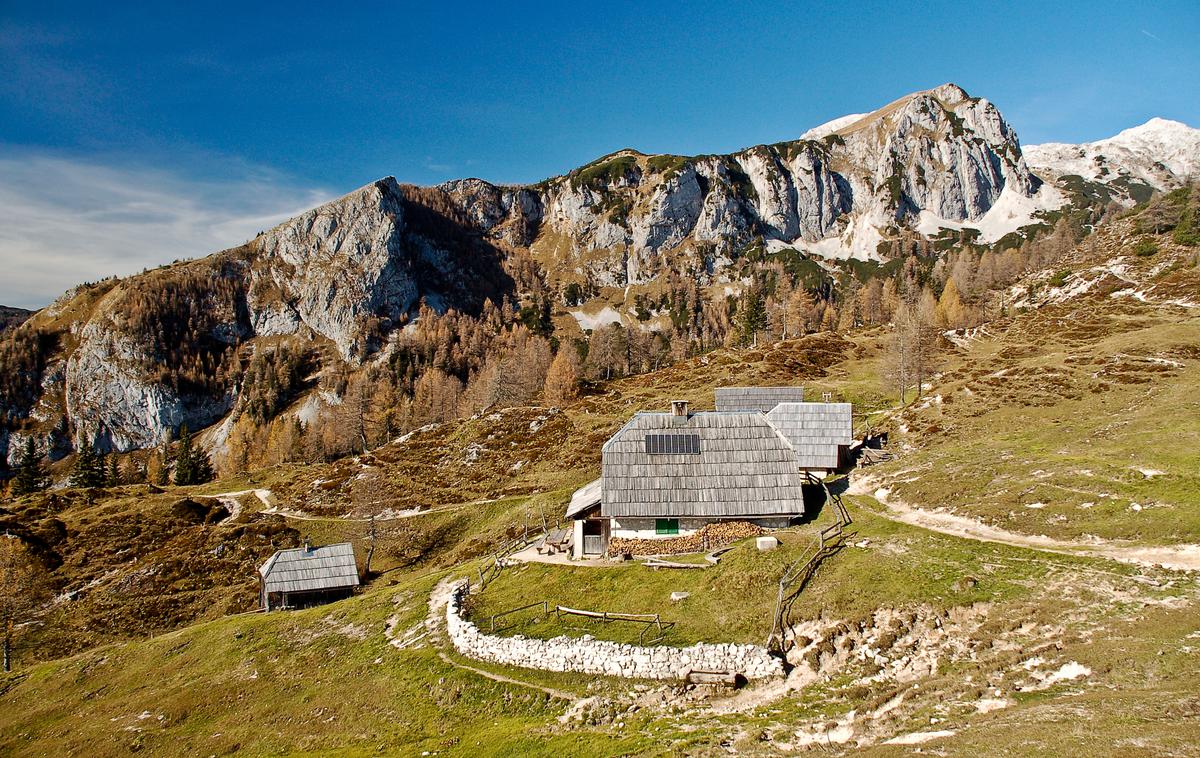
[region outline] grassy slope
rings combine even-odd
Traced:
[[[752,540],[741,541],[716,567],[700,570],[651,569],[636,562],[603,568],[529,564],[508,571],[473,599],[468,612],[486,631],[494,614],[544,599],[553,605],[631,613],[660,613],[664,621],[675,623],[662,644],[686,645],[701,641],[763,643],[770,631],[779,578],[789,563],[811,551],[816,531],[827,524],[823,522],[780,534],[783,547],[773,552],[758,553]],[[1073,565],[1067,558],[1056,564],[1033,561],[996,561],[995,556],[1010,554],[1002,550],[982,550],[974,543],[907,527],[874,515],[870,499],[852,500],[855,517],[853,545],[827,562],[793,607],[793,621],[824,616],[858,618],[881,606],[923,603],[942,609],[982,602],[1014,601],[1036,594],[1035,588],[1051,568]],[[598,638],[637,642],[642,625],[587,620],[572,616],[540,618],[538,611],[517,613],[503,623],[501,633],[541,637],[590,634]],[[672,603],[668,598],[674,590],[692,593],[686,600]],[[974,587],[959,582],[968,575],[979,580]]]
[[[1171,303],[1200,291],[1200,277],[1190,251],[1173,246],[1163,237],[1159,255],[1145,260],[1127,254],[1132,240],[1127,222],[1105,230],[1083,246],[1067,264],[1081,274],[1067,283],[1095,282],[1087,293],[1050,302],[995,326],[950,360],[928,400],[901,414],[899,442],[914,449],[876,470],[892,482],[895,496],[914,504],[952,509],[1012,530],[1068,538],[1090,535],[1149,543],[1200,541],[1200,315],[1195,308]],[[1123,254],[1117,277],[1103,265]]]
[[[115,645],[58,662],[40,665],[4,681],[4,723],[0,730],[0,753],[115,755],[138,749],[155,754],[224,754],[242,749],[252,754],[304,753],[375,754],[382,747],[406,751],[459,749],[457,753],[475,752],[475,743],[496,748],[487,754],[556,742],[550,727],[562,707],[537,691],[486,680],[441,660],[430,646],[397,651],[383,637],[384,620],[394,615],[402,629],[422,621],[433,578],[427,577],[330,607],[297,613],[234,617],[207,623],[148,641]],[[646,746],[637,739],[596,743],[594,755]]]
[[[158,494],[143,486],[47,493],[0,505],[0,528],[13,527],[16,533],[45,533],[62,564],[49,575],[55,593],[74,593],[74,600],[56,605],[44,625],[20,628],[17,637],[17,659],[57,657],[101,644],[163,631],[255,606],[255,569],[274,548],[292,546],[305,536],[318,543],[351,540],[365,560],[367,523],[335,519],[411,509],[432,509],[427,515],[378,523],[378,547],[371,566],[388,582],[478,557],[519,533],[560,517],[573,489],[598,475],[600,446],[635,407],[666,407],[670,399],[684,396],[701,407],[712,407],[713,387],[735,381],[759,383],[818,382],[831,389],[850,384],[845,377],[855,375],[859,392],[865,387],[858,364],[870,361],[870,351],[829,333],[745,351],[722,350],[648,375],[611,382],[562,409],[515,408],[429,429],[363,456],[315,466],[284,466],[190,488],[168,487]],[[263,487],[271,489],[279,506],[302,510],[327,520],[301,521],[255,515],[264,505],[250,493],[239,498],[244,514],[236,524],[193,524],[172,516],[172,503],[186,496],[206,496]],[[366,498],[354,490],[360,474],[373,475]]]
[[[888,733],[948,728],[957,734],[928,746],[959,755],[1002,746],[1018,754],[1060,753],[1083,744],[1115,754],[1183,754],[1200,739],[1196,646],[1188,637],[1199,624],[1193,578],[962,540],[901,526],[872,514],[878,505],[866,497],[851,502],[865,546],[850,548],[824,567],[796,605],[796,619],[846,619],[852,628],[882,608],[961,610],[984,617],[967,650],[912,686],[848,673],[814,682],[798,693],[738,713],[717,716],[700,708],[648,708],[564,730],[557,720],[567,706],[530,687],[498,683],[446,661],[427,643],[399,651],[387,643],[383,626],[392,615],[401,631],[425,617],[425,598],[444,567],[480,555],[525,523],[560,508],[574,486],[596,475],[598,444],[636,407],[660,407],[677,396],[707,408],[717,384],[794,382],[840,392],[862,405],[880,405],[877,334],[849,343],[827,335],[746,352],[722,351],[643,377],[614,383],[556,414],[524,408],[431,430],[359,460],[262,472],[206,491],[270,485],[283,505],[329,514],[372,510],[352,499],[352,478],[370,467],[382,475],[388,507],[434,506],[436,514],[386,525],[376,567],[388,572],[363,596],[312,612],[224,618],[148,640],[111,645],[0,678],[0,752],[122,754],[138,747],[148,753],[352,754],[438,751],[442,754],[633,754],[710,753],[730,745],[747,754],[772,754],[793,741],[799,724],[829,723],[852,709],[866,713],[908,686],[905,704],[889,717]],[[1015,319],[1003,337],[984,340],[950,364],[937,390],[943,402],[903,414],[909,452],[880,471],[905,479],[896,491],[914,502],[954,506],[1016,527],[1062,534],[1091,532],[1156,541],[1194,536],[1194,447],[1139,444],[1153,434],[1195,435],[1194,415],[1161,413],[1162,405],[1190,410],[1196,357],[1182,348],[1197,342],[1190,311],[1100,293],[1096,299],[1047,307]],[[692,598],[663,610],[679,622],[668,644],[704,638],[760,640],[778,566],[801,549],[808,526],[777,553],[761,555],[742,544],[716,569],[675,573],[633,565],[602,569],[526,567],[505,574],[476,601],[476,614],[547,596],[570,605],[631,611],[657,608],[671,589],[691,589]],[[1088,508],[1064,512],[1060,500],[1039,495],[1046,508],[999,507],[996,494],[1077,482],[1163,507],[1140,511]],[[1049,658],[1086,664],[1094,675],[1037,693],[1019,693],[1022,656],[1049,643]],[[503,669],[471,663],[519,680],[604,699],[621,700],[629,683]],[[296,521],[297,528],[322,540],[354,538],[362,525]],[[1015,695],[1005,711],[977,714],[974,701],[993,686]],[[1191,286],[1190,270],[1154,274],[1167,287]],[[1162,371],[1123,356],[1165,358],[1185,365]],[[509,630],[532,634],[579,633],[547,624]],[[620,639],[630,632],[611,626],[586,631]],[[499,496],[498,502],[459,507],[455,503]],[[466,454],[473,444],[483,447],[473,463]],[[1133,467],[1169,472],[1148,478]]]
[[[144,641],[116,644],[59,661],[40,664],[0,680],[0,753],[118,755],[136,749],[148,754],[415,754],[427,749],[445,755],[578,755],[707,753],[729,743],[750,754],[773,752],[797,722],[831,718],[894,691],[894,682],[864,687],[848,679],[829,680],[761,708],[719,717],[696,710],[646,709],[597,724],[563,727],[557,722],[568,706],[533,688],[491,681],[439,657],[440,640],[400,650],[388,644],[384,626],[391,620],[401,636],[424,620],[428,593],[443,573],[410,577],[333,606],[294,613],[229,617]],[[961,749],[970,753],[992,733],[1005,744],[1062,746],[1079,733],[1033,722],[1090,706],[1113,719],[1088,726],[1097,739],[1135,736],[1152,749],[1197,738],[1196,714],[1179,711],[1174,719],[1118,712],[1121,705],[1148,707],[1155,691],[1179,695],[1177,710],[1195,702],[1194,685],[1180,670],[1195,664],[1196,652],[1179,642],[1197,620],[1194,606],[1181,610],[1147,604],[1195,591],[1191,582],[1160,573],[1169,582],[1118,602],[1097,603],[1076,580],[1097,577],[1120,584],[1138,572],[1097,561],[1067,558],[930,534],[871,516],[866,500],[852,504],[869,547],[852,549],[833,560],[804,595],[800,615],[853,619],[882,605],[911,608],[915,602],[949,608],[981,601],[987,603],[997,632],[1016,626],[1052,632],[1066,644],[1060,655],[1090,665],[1098,674],[1086,685],[1072,683],[1026,698],[1003,713],[976,716],[964,694],[971,677],[996,676],[982,663],[947,661],[938,676],[920,682],[929,695],[914,694],[915,707],[897,727],[916,729],[934,713],[962,732]],[[631,685],[614,680],[510,670],[470,663],[533,684],[550,686],[580,696],[618,698]],[[759,556],[742,548],[715,583],[751,575]],[[1092,641],[1058,626],[1072,612],[1105,630]],[[637,579],[666,577],[632,565],[618,569]],[[980,578],[978,586],[956,590],[955,580],[968,575]],[[586,587],[604,586],[606,570],[598,570]],[[773,735],[771,742],[752,738],[759,732]]]

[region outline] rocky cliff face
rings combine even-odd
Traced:
[[[576,273],[591,274],[600,285],[616,286],[643,281],[662,271],[656,263],[665,252],[683,248],[701,249],[707,268],[719,270],[736,250],[760,242],[769,247],[789,247],[827,257],[880,258],[879,245],[901,231],[944,221],[954,229],[984,219],[1004,193],[1032,200],[1042,183],[1026,166],[1017,137],[993,105],[950,84],[906,97],[868,115],[832,123],[815,138],[755,147],[725,156],[648,156],[629,150],[610,155],[562,177],[528,188],[498,188],[476,179],[442,185],[476,219],[483,230],[514,244],[536,244],[536,237],[513,235],[511,230],[537,228],[543,235],[570,241]],[[593,253],[607,253],[597,266]]]
[[[294,334],[303,325],[332,341],[344,356],[360,355],[364,350],[362,327],[366,318],[375,314],[394,319],[407,312],[419,298],[413,259],[403,252],[404,216],[402,194],[394,179],[389,178],[368,186],[271,229],[251,243],[255,257],[248,302],[255,334],[265,335]]]
[[[38,384],[29,397],[2,397],[7,424],[0,441],[0,456],[14,464],[24,440],[32,434],[40,450],[56,457],[69,452],[76,441],[87,437],[101,450],[122,452],[154,446],[186,424],[195,430],[216,422],[232,409],[237,400],[240,365],[254,351],[257,337],[293,336],[307,340],[326,340],[341,358],[354,364],[379,346],[372,343],[403,322],[422,298],[439,308],[478,309],[486,296],[498,301],[514,289],[497,248],[470,235],[452,207],[433,208],[418,188],[403,188],[389,177],[283,223],[242,247],[130,278],[77,289],[31,319],[22,329],[54,336],[58,348],[29,380]]]

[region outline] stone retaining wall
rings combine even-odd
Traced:
[[[661,646],[645,647],[595,639],[589,636],[577,638],[560,636],[547,640],[527,638],[522,636],[503,637],[482,633],[476,625],[459,615],[465,586],[459,586],[447,604],[447,630],[452,643],[459,652],[469,657],[494,663],[552,671],[563,671],[649,679],[682,679],[692,670],[732,672],[751,680],[783,676],[783,661],[770,655],[765,648],[756,645],[726,643],[714,644],[701,643],[685,648]]]

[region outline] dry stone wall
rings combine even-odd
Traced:
[[[453,594],[447,606],[447,630],[452,643],[459,652],[469,657],[499,664],[561,672],[573,672],[648,679],[682,679],[692,670],[732,672],[740,674],[750,681],[784,675],[783,662],[759,646],[727,643],[715,644],[701,643],[685,648],[661,646],[645,647],[595,639],[589,636],[577,638],[562,636],[547,640],[526,638],[522,636],[502,637],[483,633],[459,612],[466,586],[460,586]]]

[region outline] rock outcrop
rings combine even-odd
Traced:
[[[252,242],[256,257],[248,304],[256,331],[261,334],[293,334],[301,323],[333,342],[344,357],[363,353],[363,323],[373,314],[396,318],[407,312],[419,298],[413,260],[403,250],[404,216],[402,194],[394,179],[387,178],[312,210],[270,230]]]
[[[949,84],[911,95],[814,138],[754,147],[726,156],[646,156],[630,149],[612,154],[566,175],[529,188],[498,188],[476,179],[442,185],[487,232],[519,245],[526,240],[510,229],[529,229],[531,218],[556,240],[570,239],[577,271],[597,252],[611,251],[601,267],[586,267],[600,285],[617,286],[645,281],[661,272],[663,253],[681,248],[700,247],[710,270],[730,260],[730,254],[755,243],[790,247],[828,257],[880,258],[879,243],[897,235],[900,230],[942,220],[957,228],[985,217],[1004,192],[1033,199],[1042,183],[1025,164],[1017,137],[993,105]]]

